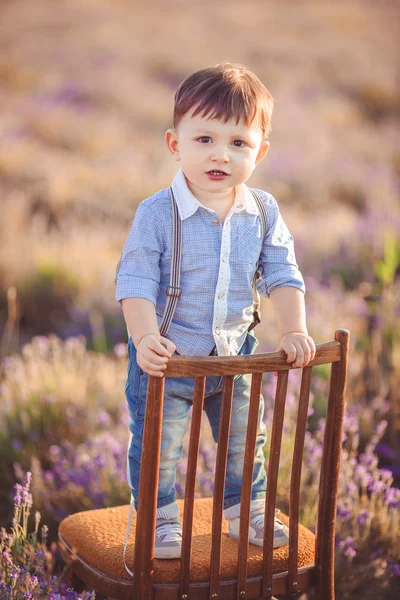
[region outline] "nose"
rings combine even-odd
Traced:
[[[230,158],[228,150],[225,145],[217,145],[213,147],[213,148],[211,159],[216,162],[226,163],[230,161]]]

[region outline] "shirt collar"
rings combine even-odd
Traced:
[[[206,207],[197,200],[188,187],[185,176],[181,168],[174,178],[172,183],[172,187],[181,221],[191,216],[201,207],[210,212],[215,212],[211,209]],[[237,212],[245,211],[250,214],[258,215],[258,210],[257,205],[249,188],[244,183],[236,186],[236,193],[234,205]]]

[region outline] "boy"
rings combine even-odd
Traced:
[[[117,300],[122,304],[124,316],[130,336],[128,343],[129,360],[126,393],[130,416],[130,438],[127,461],[128,479],[136,509],[137,503],[143,428],[148,375],[162,377],[169,358],[175,353],[189,355],[225,355],[252,354],[258,342],[249,328],[253,319],[253,278],[259,260],[264,272],[257,282],[257,291],[271,298],[279,324],[281,336],[279,348],[286,352],[288,362],[300,368],[314,358],[315,346],[306,329],[304,298],[304,282],[296,264],[292,238],[281,217],[275,199],[268,193],[257,190],[266,209],[268,226],[265,236],[261,240],[261,223],[257,203],[245,183],[256,166],[267,154],[273,99],[268,91],[254,74],[242,65],[223,63],[198,71],[184,80],[176,92],[173,127],[166,132],[166,143],[171,156],[182,166],[172,182],[172,190],[182,224],[182,251],[180,281],[181,291],[167,336],[160,335],[160,326],[166,303],[166,291],[170,283],[172,244],[172,210],[169,189],[161,190],[139,205],[117,269]],[[175,498],[175,469],[181,455],[182,441],[193,396],[194,380],[166,378],[158,494],[155,548],[155,558],[175,558],[180,556],[182,535]],[[250,375],[236,377],[235,382],[224,501],[224,516],[229,522],[229,536],[238,539],[240,499],[250,386]],[[261,397],[253,478],[249,542],[262,547],[263,538],[266,479],[263,450],[266,439],[265,426],[262,420],[264,405]],[[222,378],[207,377],[204,407],[216,442],[221,401]],[[288,528],[275,516],[274,548],[288,543]]]

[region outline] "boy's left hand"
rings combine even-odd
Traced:
[[[283,350],[287,355],[287,362],[292,364],[294,368],[304,367],[311,361],[314,359],[316,350],[314,341],[308,334],[300,332],[289,332],[281,337],[278,350]]]

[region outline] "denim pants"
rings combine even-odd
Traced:
[[[182,439],[187,429],[188,412],[192,404],[194,392],[194,378],[165,378],[165,385],[157,509],[175,502],[176,496],[175,488],[176,466],[182,456]],[[224,497],[224,510],[240,503],[251,381],[251,374],[235,376]],[[130,436],[127,457],[127,477],[136,510],[138,503],[138,492],[148,375],[141,370],[136,361],[136,350],[130,337],[128,343],[128,372],[125,392],[128,404]],[[261,394],[259,412],[251,499],[265,498],[266,482],[263,448],[266,441],[266,429],[263,420],[264,400]],[[223,378],[216,376],[206,378],[204,409],[210,422],[213,438],[217,443],[222,396]],[[239,354],[253,354],[258,342],[253,333],[248,333]]]

